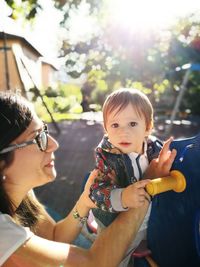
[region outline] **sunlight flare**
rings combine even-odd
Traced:
[[[186,14],[186,13],[195,11],[200,8],[199,1],[185,1],[187,0],[179,1],[175,1],[171,0],[167,1],[153,0],[152,1],[146,0],[141,0],[137,1],[131,0],[110,0],[108,3],[108,7],[110,15],[110,20],[119,25],[132,31],[136,31],[140,30],[145,32],[151,29],[159,29],[167,27],[172,23],[174,23],[177,18]]]

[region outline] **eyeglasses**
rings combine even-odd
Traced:
[[[1,149],[0,154],[2,154],[13,151],[13,150],[23,148],[29,145],[36,144],[41,151],[45,152],[47,150],[48,144],[48,131],[47,124],[44,124],[44,129],[32,140],[27,141],[20,144],[14,144],[10,145],[2,150]]]

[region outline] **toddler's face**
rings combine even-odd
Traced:
[[[149,135],[151,129],[147,129],[147,128],[144,116],[140,116],[130,103],[129,105],[120,112],[116,113],[116,110],[110,113],[107,118],[106,127],[106,131],[108,135],[110,141],[114,146],[118,148],[124,153],[129,153],[134,152],[139,153],[143,153],[142,148],[143,150],[143,144],[145,137]]]

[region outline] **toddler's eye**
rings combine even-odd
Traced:
[[[119,124],[118,123],[114,123],[110,126],[113,128],[118,128],[119,126]]]
[[[130,122],[130,126],[133,127],[137,126],[137,122]]]

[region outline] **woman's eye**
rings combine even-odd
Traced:
[[[111,125],[111,128],[116,128],[120,125],[117,123],[115,123]]]
[[[137,126],[137,122],[130,122],[130,126],[133,127]]]

